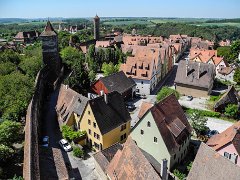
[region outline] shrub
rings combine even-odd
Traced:
[[[233,104],[229,104],[225,109],[225,113],[223,113],[227,116],[236,118],[236,117],[238,113],[238,105]]]
[[[218,101],[221,97],[221,95],[217,96],[210,96],[210,101]]]
[[[177,91],[166,86],[164,86],[157,94],[157,100],[158,102],[162,100],[166,97],[170,95],[170,94],[174,94],[178,100],[180,96],[180,95]]]
[[[217,112],[202,110],[193,109],[187,108],[183,108],[187,110],[186,111],[187,114],[198,113],[202,116],[209,117],[214,117],[219,118],[221,115],[221,113]]]
[[[173,174],[181,180],[185,179],[186,177],[186,175],[185,174],[180,172],[178,169],[174,169]]]
[[[86,131],[75,131],[70,127],[66,125],[63,125],[61,128],[63,138],[68,140],[69,141],[73,141],[73,140],[81,137],[85,135],[86,133]]]
[[[80,148],[75,146],[74,148],[73,146],[73,154],[74,156],[79,158],[83,157],[84,153],[84,151],[80,149]]]

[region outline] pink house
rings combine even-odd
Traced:
[[[240,125],[240,121],[239,121],[221,133],[214,136],[208,140],[207,145],[211,147],[220,154],[239,166],[240,166]]]

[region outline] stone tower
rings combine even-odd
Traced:
[[[99,31],[100,22],[100,18],[96,15],[94,18],[94,38],[95,40],[99,40],[100,35],[98,34],[100,34]]]
[[[50,22],[51,21],[48,21],[43,32],[42,32],[40,36],[42,41],[42,45],[43,63],[47,66],[48,66],[54,77],[57,77],[59,75],[61,67],[61,59],[59,55],[58,48],[58,37],[56,32],[53,28]]]

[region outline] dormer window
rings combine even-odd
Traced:
[[[147,70],[149,70],[149,64],[144,68]]]

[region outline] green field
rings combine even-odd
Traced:
[[[234,26],[240,28],[240,23],[233,23],[230,22],[226,23],[196,23],[191,25],[202,26]]]
[[[199,18],[201,19],[191,18],[155,18],[148,20],[156,24],[161,23],[165,23],[169,22],[174,23],[192,23],[190,22],[194,23],[197,22],[195,23],[200,22],[205,22],[209,19],[203,19]]]
[[[134,20],[130,20],[132,21],[107,21],[103,22],[103,24],[108,25],[118,26],[121,25],[126,25],[139,24],[152,25],[152,23],[148,21]]]

